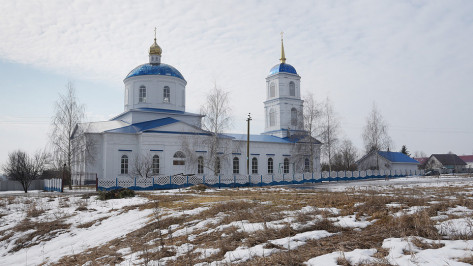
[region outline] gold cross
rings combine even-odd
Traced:
[[[157,28],[155,26],[154,30],[155,36],[155,41],[156,39],[156,32]]]
[[[281,34],[281,40],[283,40],[283,36],[284,32],[279,33]]]

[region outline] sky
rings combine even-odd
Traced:
[[[374,103],[389,126],[389,134],[393,141],[393,150],[399,150],[405,144],[410,152],[421,151],[428,155],[435,153],[473,154],[473,0],[390,1],[384,0],[348,1],[331,0],[323,1],[148,1],[51,1],[3,0],[0,15],[0,164],[5,163],[8,152],[19,149],[30,152],[47,147],[55,102],[69,80],[73,82],[80,102],[86,106],[87,121],[105,121],[123,111],[124,88],[123,79],[133,68],[148,61],[148,50],[154,39],[154,27],[157,27],[157,42],[163,50],[162,61],[177,68],[186,79],[186,111],[198,113],[207,92],[216,84],[230,93],[233,118],[231,132],[245,133],[247,113],[253,116],[251,131],[255,135],[264,131],[265,79],[273,66],[280,62],[280,32],[284,31],[284,43],[287,62],[295,67],[301,78],[301,94],[313,93],[318,102],[330,98],[341,126],[340,138],[350,139],[363,154],[362,131]]]

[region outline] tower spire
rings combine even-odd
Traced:
[[[281,32],[281,56],[280,61],[281,63],[285,63],[286,61],[284,49],[283,40],[283,34],[285,33]]]
[[[150,46],[149,51],[149,60],[151,64],[159,64],[160,62],[162,51],[161,47],[157,44],[156,35],[156,28],[155,26],[154,33],[154,43]]]

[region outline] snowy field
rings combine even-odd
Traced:
[[[473,264],[473,178],[449,176],[440,178],[422,177],[335,183],[326,183],[293,187],[275,187],[232,189],[207,189],[200,187],[181,190],[140,192],[135,197],[123,199],[99,200],[96,193],[84,192],[71,194],[49,193],[35,191],[26,195],[0,193],[0,265],[226,265],[230,264],[253,265],[467,265]]]

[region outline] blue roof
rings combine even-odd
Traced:
[[[250,141],[259,142],[263,142],[282,143],[292,143],[292,142],[275,136],[267,135],[251,135],[250,133]],[[247,139],[247,135],[245,134],[228,134],[227,133],[224,135],[234,138],[235,140],[246,141]]]
[[[125,79],[135,76],[148,75],[158,75],[171,76],[179,78],[183,80],[185,80],[181,73],[175,68],[173,66],[162,63],[158,64],[151,64],[147,63],[139,66],[134,69],[127,75]]]
[[[380,151],[378,151],[378,154],[390,161],[396,163],[414,163],[418,164],[419,162],[412,158],[400,152]]]
[[[172,113],[181,114],[185,113],[184,111],[176,110],[167,109],[155,108],[149,108],[144,107],[140,108],[136,108],[129,111],[134,111],[138,110],[138,111],[155,112],[159,112]]]
[[[271,68],[269,75],[277,74],[278,73],[283,72],[287,73],[296,74],[297,76],[297,73],[295,69],[292,65],[284,63],[280,63]]]
[[[106,131],[106,132],[115,133],[136,133],[141,132],[152,129],[158,127],[174,123],[179,122],[179,121],[173,118],[169,117],[165,118],[154,120],[137,123],[127,126]]]

